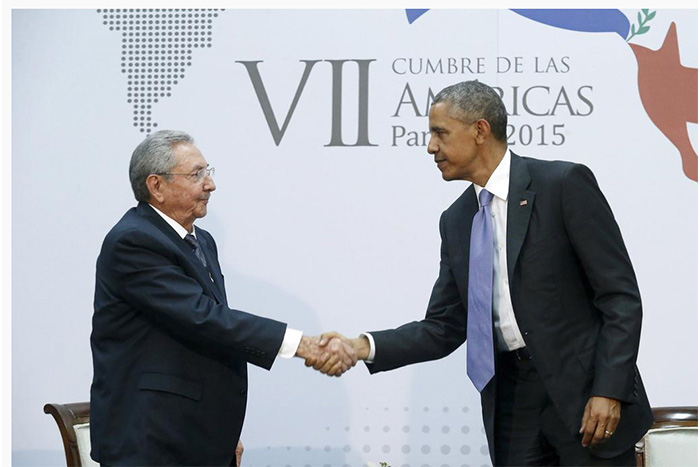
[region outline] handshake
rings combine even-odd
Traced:
[[[354,339],[350,339],[336,332],[330,332],[314,337],[303,336],[295,356],[305,359],[305,365],[329,376],[340,376],[354,366],[358,360],[366,360],[369,355],[370,347],[368,338],[363,336]]]

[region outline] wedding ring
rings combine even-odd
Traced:
[[[612,431],[605,430],[604,432],[607,437],[608,435],[608,437],[613,435],[615,433]]]

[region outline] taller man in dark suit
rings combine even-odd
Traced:
[[[211,193],[215,190],[213,171],[189,135],[183,132],[163,130],[149,136],[133,152],[129,171],[133,192],[139,204],[128,211],[106,236],[97,263],[93,327],[91,338],[94,372],[91,394],[91,458],[108,465],[237,465],[235,452],[245,415],[247,388],[247,362],[269,370],[277,356],[305,358],[308,365],[323,359],[322,370],[331,375],[340,375],[356,362],[353,350],[338,341],[330,352],[321,352],[314,340],[280,322],[229,308],[215,241],[207,231],[194,226],[195,219],[205,217]]]
[[[642,309],[634,271],[612,212],[589,169],[578,164],[521,157],[509,151],[506,141],[507,112],[498,94],[486,85],[473,80],[445,88],[436,96],[429,115],[431,136],[428,148],[445,180],[466,180],[474,183],[444,212],[440,220],[441,254],[439,275],[432,292],[425,319],[390,330],[367,333],[351,342],[373,373],[446,356],[467,340],[467,372],[481,394],[483,417],[492,460],[495,465],[635,465],[634,445],[651,425],[652,415],[636,363],[641,329]]]

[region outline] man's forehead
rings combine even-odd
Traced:
[[[437,103],[432,104],[429,113],[429,119],[444,119],[448,118],[451,114],[451,110],[452,106],[449,102],[442,101]]]
[[[453,116],[450,111],[452,107],[447,103],[443,106],[443,102],[432,105],[429,115],[429,127],[445,127],[451,124],[462,123],[461,121]]]
[[[194,144],[184,142],[182,143],[177,143],[173,148],[177,158],[178,165],[195,166],[207,166],[207,163],[199,149]]]

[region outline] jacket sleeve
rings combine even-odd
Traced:
[[[159,326],[183,342],[213,350],[218,354],[242,358],[258,366],[269,369],[272,365],[279,349],[286,329],[286,324],[227,307],[206,294],[197,280],[187,273],[176,252],[148,233],[137,229],[125,230],[104,248],[98,264],[98,276],[101,269],[109,272],[110,288],[132,307],[140,312],[155,325]]]
[[[640,296],[634,271],[620,231],[611,209],[599,188],[593,174],[586,166],[573,164],[564,174],[562,181],[562,209],[567,233],[591,288],[593,306],[601,314],[602,322],[595,352],[595,372],[591,395],[609,397],[624,401],[631,400],[634,385],[635,367],[641,332],[642,309]]]
[[[425,318],[420,321],[407,323],[397,329],[371,332],[376,348],[374,363],[367,365],[371,373],[389,370],[415,363],[443,358],[458,348],[466,339],[466,313],[454,277],[449,256],[448,240],[446,234],[446,213],[442,214],[440,222],[441,246],[441,255],[439,275],[433,288]]]

